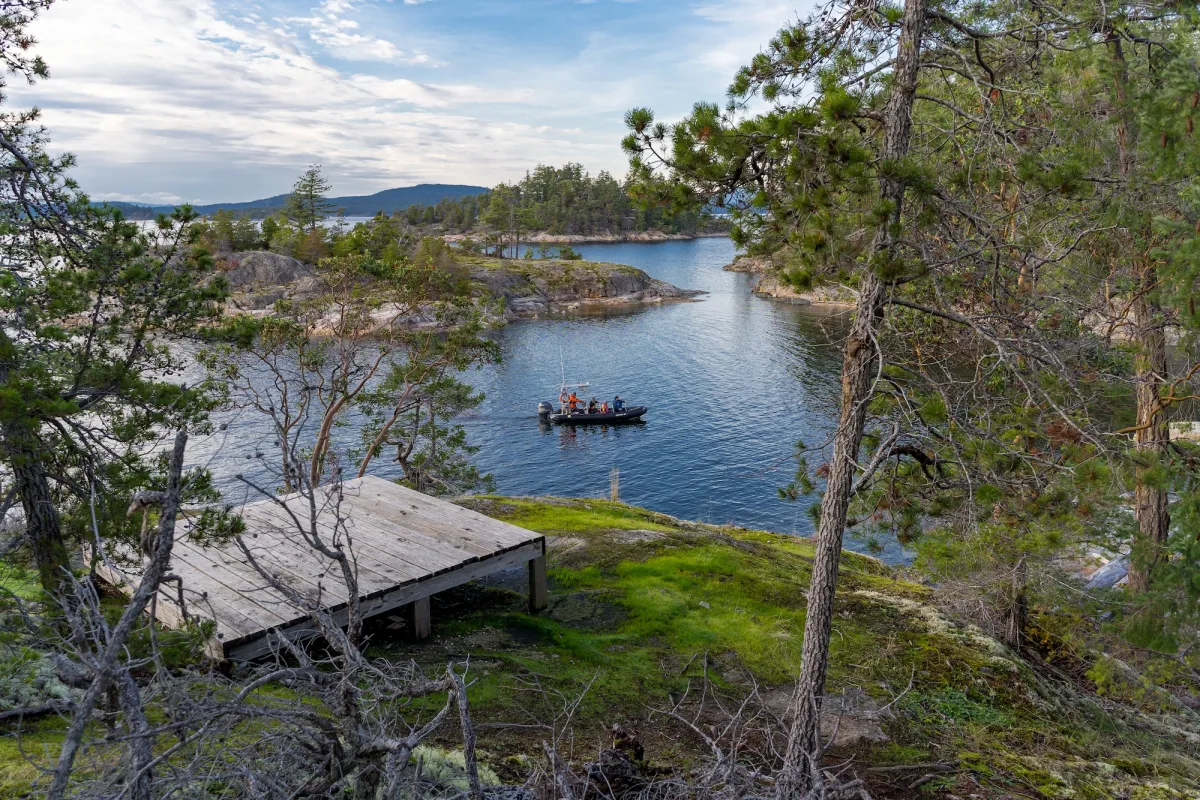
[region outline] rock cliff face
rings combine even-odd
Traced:
[[[596,262],[552,260],[525,261],[521,260],[475,259],[469,266],[471,279],[481,290],[505,301],[506,315],[510,318],[535,315],[549,311],[568,309],[579,305],[651,303],[692,298],[703,293],[682,289],[653,278],[641,270],[628,266]]]
[[[230,284],[231,294],[230,305],[237,311],[261,311],[269,308],[279,299],[301,299],[312,294],[317,287],[311,267],[292,257],[264,251],[247,251],[233,254],[224,264],[225,268],[223,274]]]
[[[742,254],[736,257],[733,262],[725,266],[723,270],[762,276],[753,283],[752,292],[759,297],[786,302],[797,305],[815,305],[833,307],[853,306],[857,296],[854,291],[845,286],[824,286],[805,291],[799,291],[782,279],[777,271],[777,265],[771,255],[755,256]]]

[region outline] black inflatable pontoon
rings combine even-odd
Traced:
[[[573,414],[554,412],[540,415],[550,422],[557,424],[579,425],[584,424],[618,424],[634,422],[638,421],[649,409],[644,406],[631,406],[620,412],[596,413],[577,412]]]

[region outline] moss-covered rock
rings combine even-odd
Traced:
[[[797,669],[812,556],[809,540],[763,532],[698,524],[603,500],[488,497],[461,501],[480,511],[549,535],[551,605],[535,617],[523,611],[522,574],[499,579],[490,604],[467,613],[438,614],[446,598],[434,598],[435,638],[427,644],[383,644],[376,654],[410,655],[433,666],[457,655],[490,665],[471,691],[476,716],[491,722],[512,721],[536,712],[547,697],[584,697],[575,714],[575,734],[602,746],[605,730],[615,721],[639,731],[649,759],[682,765],[704,753],[700,743],[649,709],[666,707],[702,674],[732,694],[756,684],[764,697],[784,713]],[[840,737],[837,757],[853,756],[878,796],[914,796],[906,787],[923,776],[906,765],[941,764],[920,787],[925,796],[1109,798],[1200,796],[1200,748],[1188,740],[1200,731],[1193,716],[1099,696],[1087,686],[1056,677],[970,625],[960,624],[927,604],[931,589],[901,579],[876,559],[848,552],[843,557],[830,665],[830,705],[849,708],[857,735]],[[490,728],[484,745],[495,752],[538,754],[541,736]]]
[[[460,255],[459,259],[479,291],[504,300],[509,317],[530,316],[550,311],[569,309],[579,305],[655,303],[664,301],[689,299],[703,293],[679,288],[650,276],[642,270],[630,266],[600,262],[552,259],[503,259],[474,255]]]
[[[546,725],[571,725],[574,752],[585,760],[610,743],[613,723],[636,732],[653,766],[683,768],[708,753],[698,736],[653,710],[672,707],[686,697],[695,711],[700,685],[734,702],[754,691],[770,716],[785,718],[798,665],[813,551],[810,541],[766,532],[693,523],[613,502],[583,499],[484,497],[460,501],[478,510],[548,535],[551,603],[535,616],[525,612],[526,575],[521,569],[433,597],[433,639],[414,645],[397,634],[395,617],[372,620],[370,656],[417,660],[433,675],[451,659],[470,658],[469,696],[485,762],[505,781],[518,781],[541,757]],[[851,761],[877,798],[960,797],[1122,798],[1152,800],[1200,796],[1200,726],[1195,713],[1152,692],[1134,664],[1091,656],[1092,678],[1072,678],[1042,662],[1027,660],[971,625],[961,624],[931,606],[931,588],[905,580],[871,557],[845,552],[833,625],[827,710],[839,712],[845,722],[822,727],[835,743],[830,758]],[[26,726],[20,738],[0,727],[0,776],[0,797],[37,776],[23,752],[55,752],[64,723],[55,717]],[[445,775],[448,786],[461,784],[452,753],[430,750]],[[460,747],[455,726],[448,726],[442,747]]]

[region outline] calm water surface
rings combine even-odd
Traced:
[[[499,493],[517,495],[608,496],[610,469],[620,469],[621,500],[683,518],[742,525],[804,535],[813,532],[809,497],[793,503],[779,499],[778,490],[793,478],[795,443],[821,444],[831,432],[837,399],[840,354],[836,344],[847,322],[843,314],[761,300],[749,294],[750,277],[721,270],[735,255],[729,239],[702,239],[682,242],[577,246],[586,259],[632,265],[679,287],[709,292],[697,301],[565,315],[517,322],[497,332],[504,362],[468,373],[467,379],[488,396],[481,407],[463,419],[471,442],[482,447],[475,459],[479,467],[494,476]],[[535,410],[539,401],[556,399],[560,378],[560,352],[569,382],[591,381],[587,394],[608,400],[618,393],[630,403],[650,406],[644,424],[618,427],[563,427],[540,424]],[[206,442],[193,442],[192,457],[211,466],[230,499],[240,500],[246,489],[233,478],[239,471],[256,472],[249,449],[270,453],[270,434],[253,414],[229,414],[226,431]],[[380,458],[372,471],[387,478],[399,470]],[[900,551],[882,553],[890,561],[905,559]]]
[[[830,432],[841,358],[833,342],[846,321],[841,316],[763,300],[749,294],[749,277],[721,270],[735,255],[729,239],[702,239],[684,242],[576,246],[586,259],[633,265],[678,287],[708,291],[698,302],[674,303],[618,313],[579,315],[524,321],[508,326],[501,334],[504,363],[475,374],[471,381],[488,395],[484,405],[466,423],[471,440],[482,447],[476,462],[494,475],[500,493],[605,496],[611,467],[620,469],[622,500],[680,517],[810,534],[809,499],[795,503],[779,500],[777,489],[791,480],[795,442],[818,443]],[[587,394],[607,399],[618,393],[631,404],[651,407],[643,425],[610,428],[539,425],[535,407],[540,400],[554,401],[560,380],[560,349],[569,382],[591,381]]]

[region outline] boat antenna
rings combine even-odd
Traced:
[[[565,376],[565,365],[562,346],[560,344],[560,367],[562,378],[561,385],[564,389],[566,385]]]

